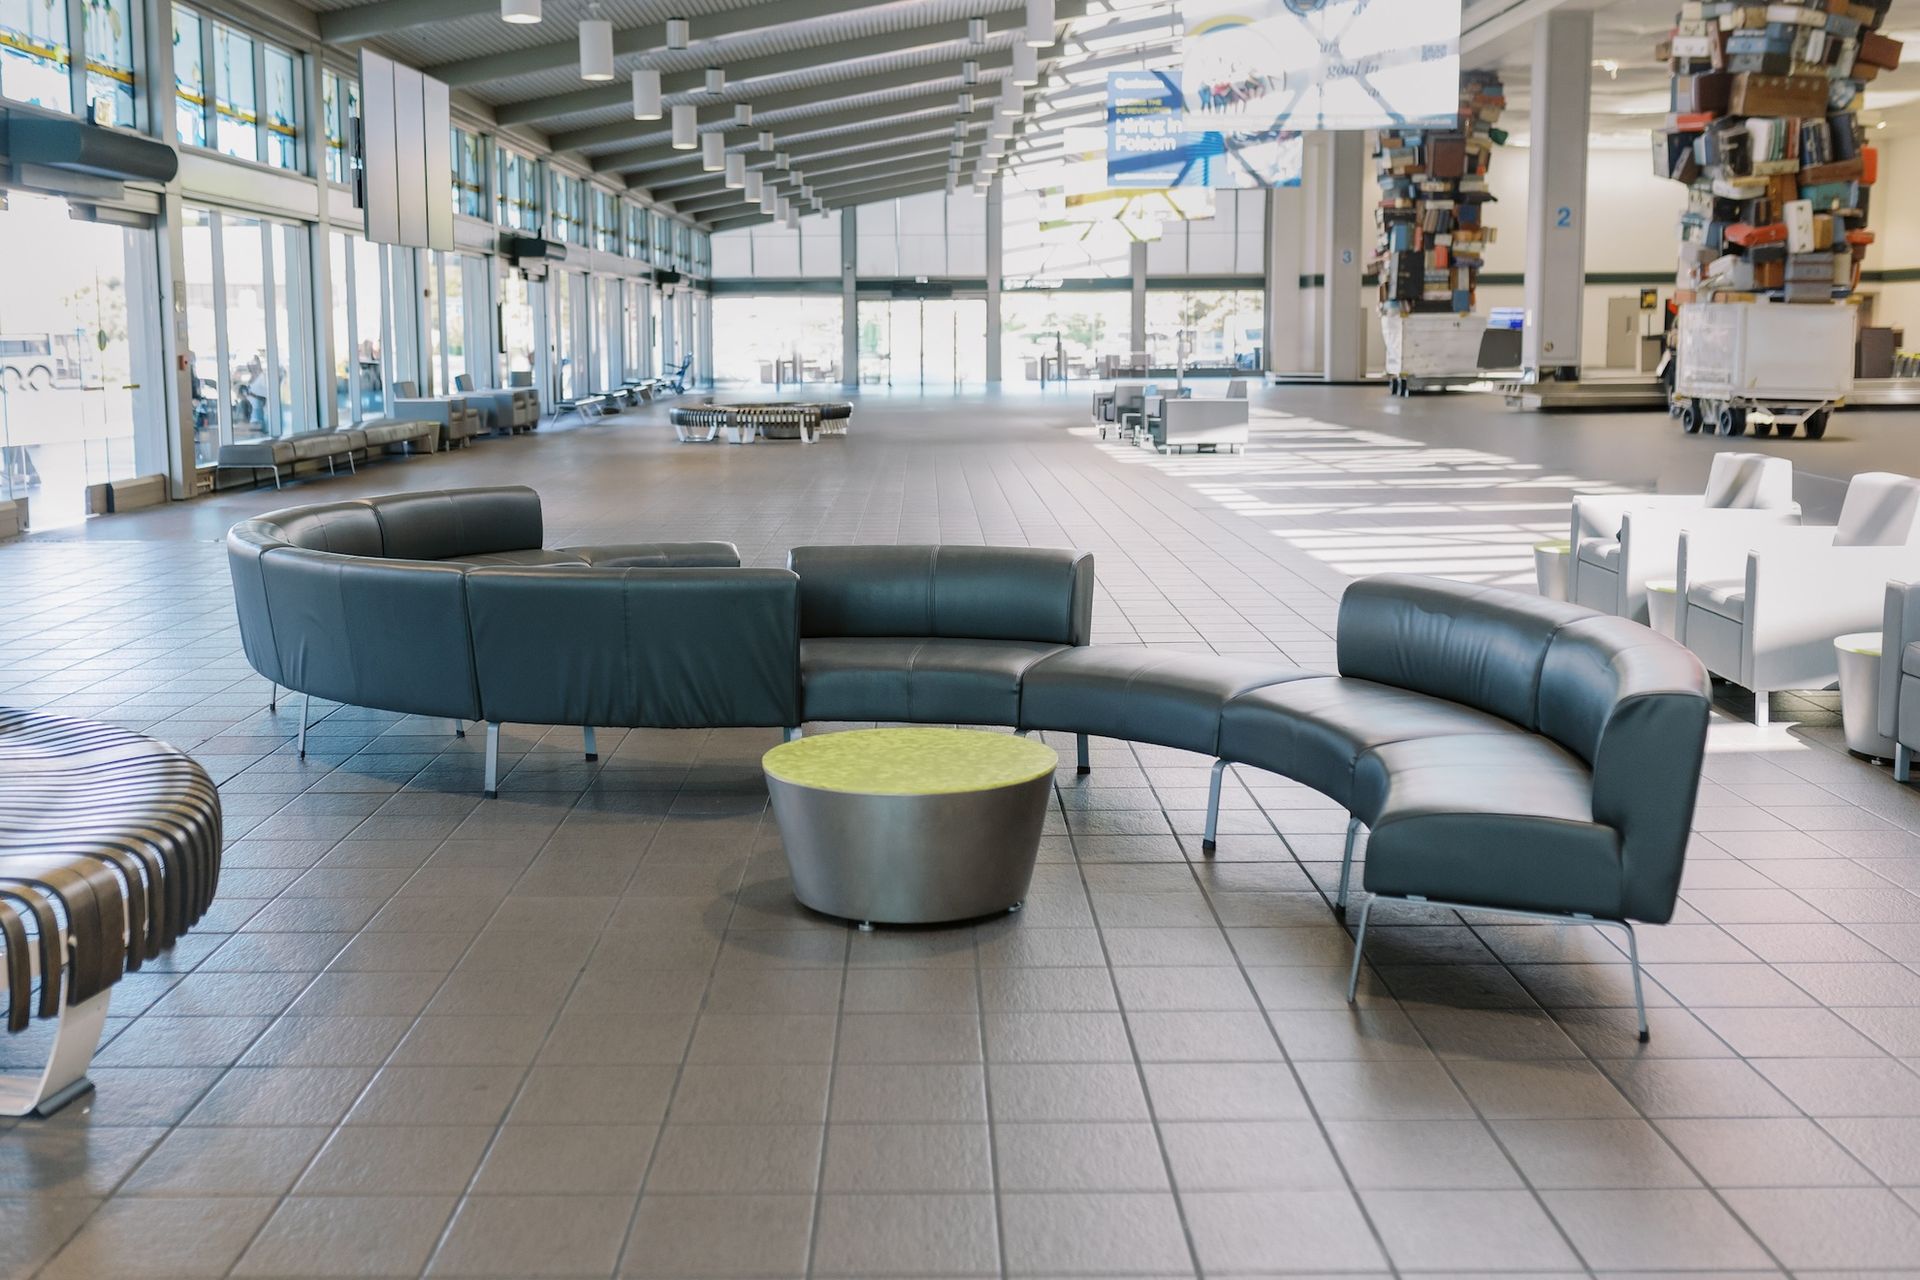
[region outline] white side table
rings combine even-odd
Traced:
[[[1674,637],[1677,619],[1677,581],[1673,579],[1659,579],[1646,582],[1649,618],[1649,626],[1655,631],[1670,638]]]
[[[1845,741],[1850,752],[1878,760],[1890,760],[1895,754],[1895,742],[1879,732],[1877,717],[1878,682],[1882,643],[1882,633],[1875,631],[1842,635],[1835,640]]]
[[[1536,567],[1537,586],[1540,594],[1546,598],[1564,601],[1570,598],[1571,543],[1566,540],[1537,542],[1533,548]]]

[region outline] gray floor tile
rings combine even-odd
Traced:
[[[258,1277],[371,1276],[417,1273],[425,1266],[453,1204],[452,1199],[411,1196],[297,1196],[283,1201],[234,1268],[233,1275]]]
[[[800,1275],[806,1271],[814,1208],[813,1196],[682,1196],[648,1195],[641,1201],[619,1267],[622,1276],[778,1277]]]
[[[633,1214],[634,1200],[629,1196],[572,1195],[568,1196],[475,1196],[462,1201],[427,1273],[434,1275],[516,1277],[605,1275],[612,1273]]]

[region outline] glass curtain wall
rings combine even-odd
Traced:
[[[765,296],[722,294],[712,298],[714,332],[726,335],[715,343],[713,377],[715,385],[774,387],[776,383],[839,383],[841,376],[841,299],[837,296]],[[665,367],[670,370],[677,361],[669,360]]]
[[[193,357],[196,455],[201,465],[211,465],[220,443],[286,435],[317,424],[313,331],[308,278],[308,228],[298,225],[189,206],[185,222],[188,328]]]
[[[1155,367],[1173,367],[1177,361],[1202,370],[1254,370],[1260,368],[1264,328],[1264,295],[1260,289],[1153,289],[1146,295],[1148,347]]]
[[[33,525],[45,529],[85,518],[87,485],[168,469],[157,323],[150,301],[158,294],[154,231],[73,221],[64,200],[13,192],[0,216],[0,259],[9,263],[6,287],[0,287],[0,497],[29,500]]]
[[[539,380],[535,377],[538,336],[536,328],[536,308],[542,301],[543,287],[516,270],[508,270],[500,282],[501,303],[500,308],[502,346],[509,386],[523,375],[527,385],[536,385]]]
[[[985,380],[985,341],[986,307],[985,298],[893,299],[859,302],[860,381],[865,385],[882,385],[900,388],[948,389]]]
[[[1002,377],[1005,382],[1038,382],[1044,369],[1049,379],[1068,378],[1098,378],[1101,355],[1125,355],[1129,348],[1131,324],[1131,295],[1127,289],[1101,290],[1010,290],[1002,294]]]

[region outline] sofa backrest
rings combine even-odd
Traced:
[[[1833,541],[1833,546],[1907,546],[1920,539],[1920,481],[1893,473],[1871,472],[1856,474],[1848,484]]]
[[[913,636],[994,640],[1021,640],[1070,645],[1089,643],[1095,566],[1091,554],[1062,549],[919,545],[915,546],[827,546],[794,548],[787,564],[800,578],[801,636],[808,638]]]
[[[1391,574],[1371,577],[1352,583],[1341,600],[1338,619],[1337,654],[1340,674],[1408,689],[1476,708],[1530,730],[1536,729],[1539,678],[1550,640],[1560,626],[1593,614],[1578,606],[1521,593],[1418,576]]]
[[[369,501],[380,524],[384,554],[392,558],[439,560],[541,548],[544,534],[538,492],[522,485],[392,495]]]
[[[1781,509],[1792,505],[1792,465],[1789,460],[1756,453],[1729,452],[1716,455],[1713,460],[1703,497],[1703,505],[1708,508],[1729,509]]]
[[[1249,402],[1245,400],[1211,399],[1168,399],[1161,407],[1161,420],[1169,431],[1180,429],[1201,429],[1245,424],[1249,422]]]
[[[408,380],[395,380],[392,385],[394,395],[400,398],[405,398],[409,399],[418,398],[418,387],[416,382]]]
[[[455,391],[469,392],[475,390],[472,375],[462,373],[454,376],[453,382]]]
[[[1628,619],[1596,614],[1561,626],[1550,641],[1540,677],[1538,712],[1539,730],[1587,762],[1593,771],[1593,817],[1619,833],[1626,912],[1633,918],[1661,923],[1670,917],[1682,871],[1703,760],[1711,691],[1705,667],[1690,650]]]
[[[486,718],[498,721],[669,728],[793,726],[799,724],[799,581],[792,572],[776,569],[625,569],[486,567],[467,571],[465,585],[481,707]]]

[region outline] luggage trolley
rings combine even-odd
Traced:
[[[1812,440],[1824,437],[1832,410],[1842,406],[1853,388],[1856,311],[1850,306],[1752,302],[1748,303],[1688,303],[1679,308],[1676,380],[1672,406],[1686,433],[1714,432],[1723,436],[1741,436],[1751,428],[1756,436],[1790,437],[1799,431]]]

